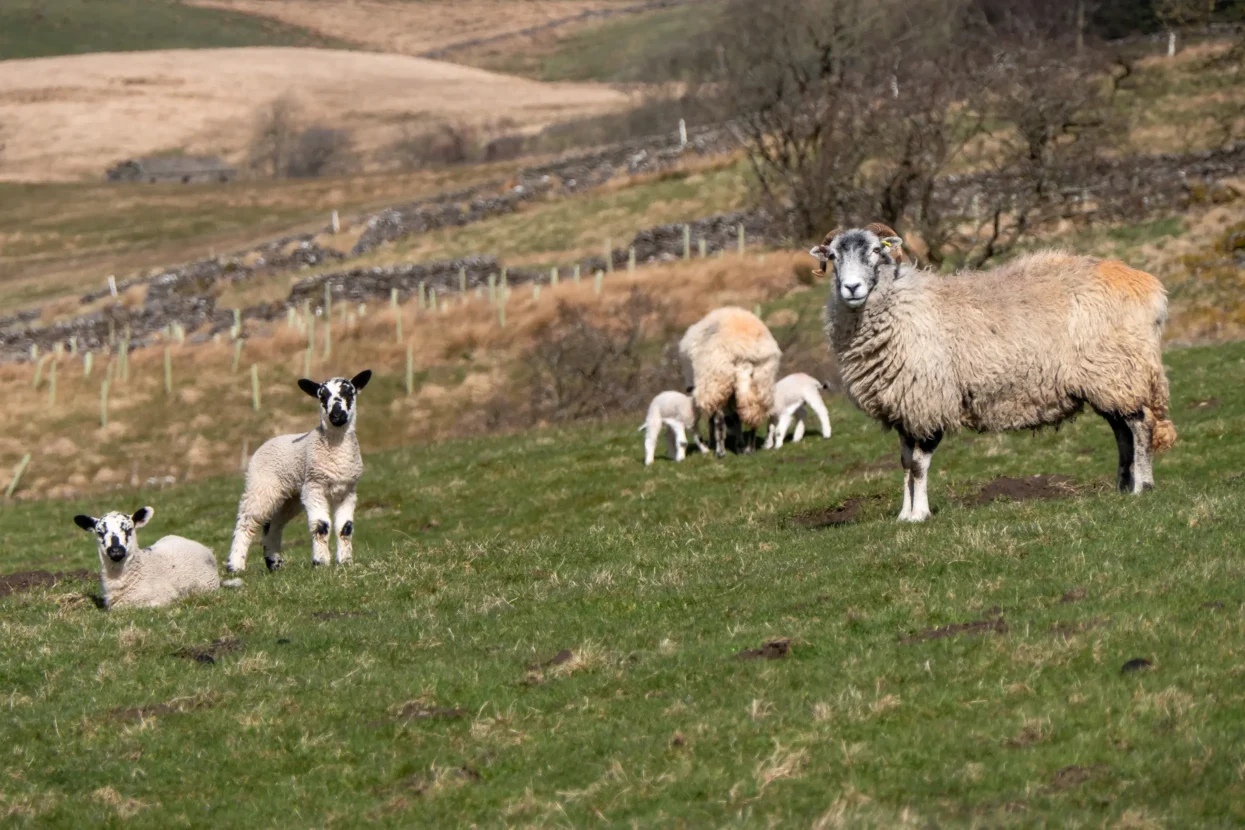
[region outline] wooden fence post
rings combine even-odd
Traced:
[[[239,366],[240,359],[245,341],[241,339],[237,339],[234,344],[234,350],[231,368],[231,374],[236,374]]]
[[[251,364],[251,370],[252,402],[254,412],[260,411],[261,402],[258,369],[257,364]]]
[[[166,396],[172,394],[172,375],[171,352],[170,347],[166,346],[164,349],[164,383]]]
[[[684,223],[683,230],[683,256],[684,260],[689,260],[691,257],[691,234],[690,225]]]
[[[11,480],[5,492],[5,499],[9,501],[16,490],[21,478],[27,467],[31,458],[31,453],[26,453],[21,460],[15,469]]]
[[[581,265],[577,262],[573,267],[573,281],[575,285],[579,285],[581,278]]]
[[[703,259],[707,257],[707,240],[703,237],[698,240],[699,257]]]
[[[408,397],[412,396],[414,391],[414,370],[413,345],[408,345],[406,351],[406,368],[405,379],[406,393]]]

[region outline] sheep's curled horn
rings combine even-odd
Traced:
[[[877,222],[866,225],[863,229],[875,234],[878,238],[896,237],[900,236],[892,227]],[[896,247],[891,247],[890,252],[896,264],[902,264],[909,261],[901,245]],[[843,232],[843,228],[837,227],[825,235],[821,243],[822,246],[828,246],[834,238]],[[828,263],[823,259],[821,268],[813,271],[814,275],[819,277],[825,275],[828,269]]]

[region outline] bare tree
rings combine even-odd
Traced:
[[[250,147],[249,166],[257,172],[277,178],[285,175],[301,129],[303,110],[293,96],[286,94],[275,99],[261,109],[257,116]]]

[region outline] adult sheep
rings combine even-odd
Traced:
[[[773,336],[763,322],[749,311],[735,307],[724,307],[710,313],[689,328],[679,344],[679,357],[687,385],[691,387],[697,410],[709,417],[711,440],[716,457],[721,458],[725,455],[726,417],[728,411],[736,412],[745,431],[741,436],[740,451],[746,454],[754,449],[756,431],[766,424],[772,408],[781,352]]]
[[[926,487],[931,456],[945,433],[963,427],[983,432],[1028,429],[1065,422],[1088,404],[1111,424],[1119,448],[1118,489],[1134,494],[1153,487],[1152,454],[1169,448],[1175,442],[1176,430],[1167,418],[1168,386],[1161,359],[1161,334],[1166,315],[1166,293],[1157,278],[1114,261],[1049,251],[1027,255],[991,271],[942,275],[897,264],[894,255],[903,240],[859,229],[847,231],[810,251],[825,271],[834,263],[834,282],[827,305],[827,331],[847,394],[860,409],[899,433],[905,482],[901,521],[923,521],[930,515]]]

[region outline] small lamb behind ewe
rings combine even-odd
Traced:
[[[674,461],[679,462],[685,459],[688,444],[687,431],[691,432],[698,449],[706,453],[708,449],[703,443],[698,432],[699,417],[691,397],[676,391],[666,391],[657,395],[650,404],[645,423],[638,429],[645,432],[645,466],[653,465],[658,437],[664,426],[666,430],[668,454]]]
[[[1153,487],[1152,456],[1175,443],[1176,430],[1167,416],[1169,393],[1161,355],[1161,337],[1167,309],[1164,287],[1156,278],[1118,262],[1048,250],[1024,256],[991,271],[943,275],[897,264],[894,254],[903,240],[852,229],[811,250],[825,271],[834,263],[834,279],[827,305],[827,332],[847,394],[860,409],[899,433],[905,482],[900,521],[922,521],[930,516],[926,480],[932,455],[945,433],[964,427],[983,432],[1030,429],[1062,423],[1089,405],[1112,425],[1119,454],[1117,489],[1134,494]]]
[[[101,578],[104,604],[107,608],[163,606],[189,594],[216,590],[219,586],[238,587],[238,580],[219,581],[214,553],[202,544],[179,536],[165,536],[148,548],[139,548],[136,529],[147,524],[155,510],[147,505],[131,515],[113,511],[98,519],[85,514],[73,518],[78,526],[96,535],[101,566]]]
[[[679,357],[687,385],[691,388],[696,409],[709,417],[714,452],[719,459],[725,456],[726,418],[728,410],[736,412],[741,422],[740,453],[747,454],[755,447],[755,431],[766,424],[772,407],[781,353],[777,343],[764,323],[752,313],[738,307],[724,307],[711,312],[688,329],[679,344]]]
[[[281,545],[284,526],[305,507],[312,538],[312,565],[326,565],[330,560],[328,535],[335,522],[337,533],[337,563],[346,564],[352,560],[353,515],[357,500],[356,485],[364,469],[355,430],[357,393],[366,386],[372,374],[369,369],[348,380],[337,376],[321,384],[308,379],[298,380],[299,388],[320,401],[320,427],[308,433],[283,435],[271,439],[259,447],[248,464],[245,488],[239,504],[237,522],[226,567],[231,573],[245,570],[248,549],[255,533],[262,525],[265,562],[270,572],[282,567]]]
[[[829,416],[821,396],[821,390],[830,388],[828,384],[804,373],[794,373],[781,379],[775,386],[775,404],[769,420],[769,429],[764,447],[768,449],[777,449],[782,447],[791,424],[795,419],[795,431],[791,441],[800,442],[805,434],[805,408],[811,409],[818,416],[822,438],[829,438],[831,434]]]

